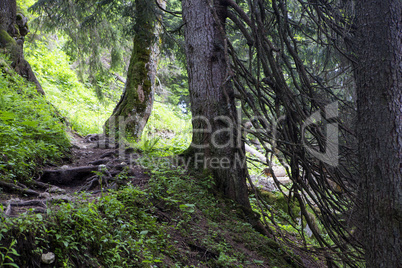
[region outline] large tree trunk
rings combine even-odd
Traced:
[[[135,4],[136,8],[136,17],[135,34],[133,42],[133,49],[131,57],[124,91],[119,102],[115,108],[112,115],[105,124],[106,132],[111,135],[113,131],[118,131],[120,135],[128,135],[135,139],[139,139],[152,111],[154,96],[154,91],[160,42],[159,35],[161,30],[159,23],[156,19],[155,14],[154,4],[146,0],[136,0]],[[158,0],[159,6],[166,7],[166,0]]]
[[[401,178],[402,174],[402,47],[402,1],[384,0],[366,0],[356,2],[357,20],[358,31],[357,35],[356,51],[359,61],[355,75],[357,84],[359,154],[361,177],[361,187],[360,192],[363,205],[362,216],[365,227],[363,244],[365,248],[367,267],[396,267],[402,263],[401,240],[402,204]]]
[[[24,36],[29,32],[27,24],[27,18],[22,14],[16,12],[16,0],[0,0],[0,48],[2,52],[8,54],[12,63],[11,65],[17,73],[25,78],[29,81],[35,83],[37,90],[40,94],[44,94],[44,91],[36,78],[28,62],[24,59],[23,50]]]
[[[235,104],[233,88],[227,80],[227,62],[225,58],[224,39],[224,30],[227,8],[222,1],[215,1],[215,16],[207,0],[182,0],[183,16],[185,24],[185,37],[191,108],[193,119],[193,136],[191,146],[187,152],[188,156],[193,157],[195,168],[209,170],[215,178],[217,188],[225,195],[247,208],[250,206],[247,193],[246,180],[246,167],[244,151],[244,144],[241,140]]]

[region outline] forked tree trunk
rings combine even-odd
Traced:
[[[402,171],[402,1],[384,0],[362,0],[356,2],[358,32],[356,45],[359,64],[355,73],[357,85],[359,154],[361,177],[361,187],[360,192],[363,205],[362,215],[364,227],[364,243],[367,266],[373,268],[386,267],[393,268],[402,265],[401,238],[402,208],[402,191],[401,187]]]
[[[194,168],[209,170],[215,178],[217,188],[225,195],[247,208],[250,207],[247,193],[246,180],[246,166],[244,152],[244,144],[240,139],[240,134],[232,85],[227,81],[227,63],[225,58],[224,41],[224,30],[227,8],[222,1],[215,1],[216,15],[213,14],[207,0],[186,0],[182,2],[185,27],[185,37],[191,108],[193,119],[193,133],[192,144],[186,154],[193,158]]]
[[[161,31],[161,27],[156,19],[155,12],[154,3],[146,0],[135,0],[136,14],[135,34],[133,42],[133,48],[131,57],[124,91],[119,102],[115,108],[112,115],[105,124],[106,133],[111,135],[117,132],[121,135],[125,135],[130,136],[135,139],[139,139],[152,111],[154,96],[154,91],[160,43],[159,35]],[[159,6],[166,7],[166,1],[164,0],[158,0]]]
[[[17,73],[31,82],[35,83],[38,93],[44,94],[44,91],[36,78],[28,62],[24,59],[23,52],[24,37],[28,32],[27,20],[23,14],[17,13],[16,6],[16,0],[0,0],[0,52],[8,54],[12,62],[11,65]]]

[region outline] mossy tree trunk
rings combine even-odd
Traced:
[[[44,91],[36,78],[28,62],[24,59],[23,50],[24,36],[29,32],[27,22],[27,18],[22,14],[17,12],[16,0],[0,0],[0,52],[8,54],[12,63],[11,65],[18,74],[24,77],[29,81],[35,83],[37,90],[40,94],[44,94]]]
[[[246,183],[247,169],[245,159],[245,148],[241,138],[233,88],[228,78],[227,60],[225,56],[224,32],[227,13],[227,7],[224,0],[214,2],[215,15],[206,0],[187,0],[182,2],[183,17],[185,24],[185,34],[187,65],[189,84],[191,108],[193,119],[193,136],[191,146],[184,155],[194,159],[194,165],[196,169],[206,170],[215,177],[217,189],[226,196],[234,200],[245,208],[250,209]]]
[[[133,48],[131,57],[124,91],[119,102],[115,108],[111,117],[106,121],[105,126],[106,134],[113,135],[117,132],[118,134],[123,136],[127,135],[135,139],[139,139],[152,111],[154,96],[154,91],[160,42],[159,34],[160,32],[160,26],[158,22],[153,1],[141,0],[135,0],[136,14],[136,23],[134,28],[135,32],[133,43]],[[165,7],[167,1],[163,0],[158,0],[160,6]]]

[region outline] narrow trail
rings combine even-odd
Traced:
[[[92,198],[98,197],[101,193],[110,189],[116,189],[121,185],[126,185],[130,182],[132,185],[142,187],[146,185],[150,177],[144,173],[144,169],[137,165],[130,165],[130,155],[135,151],[131,148],[123,149],[119,149],[117,144],[109,144],[108,141],[103,139],[101,135],[96,134],[88,135],[84,138],[74,134],[72,140],[71,158],[60,166],[49,166],[44,168],[40,173],[40,177],[32,181],[33,187],[28,189],[25,185],[20,184],[14,187],[14,193],[3,192],[0,196],[0,202],[3,206],[4,215],[14,217],[31,210],[36,213],[46,213],[49,204],[74,201],[79,197],[74,193],[86,192],[92,195]]]
[[[131,156],[138,155],[132,148],[119,148],[114,144],[110,144],[99,135],[95,134],[82,137],[72,134],[72,141],[71,158],[59,166],[49,166],[44,168],[37,179],[33,183],[33,187],[27,189],[22,185],[18,186],[27,190],[26,194],[4,192],[0,194],[0,202],[3,206],[3,213],[8,217],[17,217],[25,213],[38,213],[47,214],[49,209],[57,209],[57,205],[62,203],[79,201],[80,195],[76,194],[84,192],[88,194],[85,198],[86,202],[97,199],[109,189],[116,189],[129,183],[140,188],[146,187],[150,178],[145,169],[135,163],[130,165]],[[194,262],[218,258],[219,254],[209,249],[195,240],[184,236],[176,230],[169,233],[174,241],[181,241],[177,245],[177,250]],[[263,259],[259,254],[248,249],[246,244],[233,238],[230,234],[226,234],[225,239],[232,246],[243,252],[252,260]],[[297,247],[292,247],[293,254],[300,256],[300,260],[304,267],[314,268],[323,267],[321,263],[316,261],[307,253]],[[275,188],[271,178],[266,176],[253,178],[254,183],[263,189],[270,191]],[[160,207],[156,207],[155,214],[160,221],[170,221],[174,217]],[[211,228],[199,213],[200,224],[195,227],[200,233],[209,233]],[[295,236],[288,239],[301,243]],[[284,181],[287,177],[278,177]],[[252,265],[249,267],[259,267],[259,265]]]
[[[64,162],[59,166],[49,166],[45,167],[39,172],[40,176],[32,181],[32,185],[28,188],[24,185],[17,183],[17,185],[3,183],[0,187],[12,189],[0,194],[0,203],[3,207],[3,211],[6,216],[15,217],[30,210],[36,213],[46,213],[49,204],[75,201],[79,196],[75,193],[86,192],[92,196],[89,199],[97,197],[109,189],[116,189],[123,185],[130,183],[135,186],[144,187],[150,178],[142,167],[132,162],[134,154],[137,158],[138,156],[133,148],[119,148],[119,144],[110,144],[101,134],[93,134],[82,137],[76,134],[69,132],[71,136],[71,142],[72,146],[70,159]],[[269,174],[261,176],[252,176],[252,180],[255,185],[263,190],[270,191],[276,191],[277,187]],[[285,176],[286,171],[282,168],[278,169],[275,165],[274,170],[278,177],[280,183],[285,184],[289,182],[289,178]]]

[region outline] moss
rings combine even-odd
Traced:
[[[140,138],[142,130],[140,125],[145,117],[150,115],[145,114],[147,108],[150,104],[148,100],[152,93],[152,84],[149,78],[147,64],[151,59],[151,48],[154,37],[152,19],[153,21],[152,15],[146,14],[142,14],[141,12],[144,7],[139,7],[138,13],[140,17],[137,21],[136,27],[137,31],[134,40],[133,50],[128,71],[125,92],[120,103],[118,105],[113,113],[114,117],[122,116],[126,119],[129,118],[133,119],[125,124],[126,132],[132,134],[135,139]],[[106,134],[109,134],[109,124],[110,120],[108,120],[105,125]],[[118,127],[116,124],[115,128],[117,131]]]
[[[274,207],[279,210],[285,211],[290,214],[293,215],[299,215],[300,213],[300,208],[296,201],[292,200],[289,203],[287,198],[281,193],[277,192],[277,193],[270,192],[268,191],[260,190],[260,195],[266,202]]]
[[[7,62],[2,58],[0,58],[0,67],[2,71],[3,72],[9,75],[9,77],[13,77],[14,73],[13,70]]]
[[[4,47],[6,46],[10,46],[12,47],[17,45],[16,41],[8,34],[6,30],[1,29],[0,32],[0,45]]]

